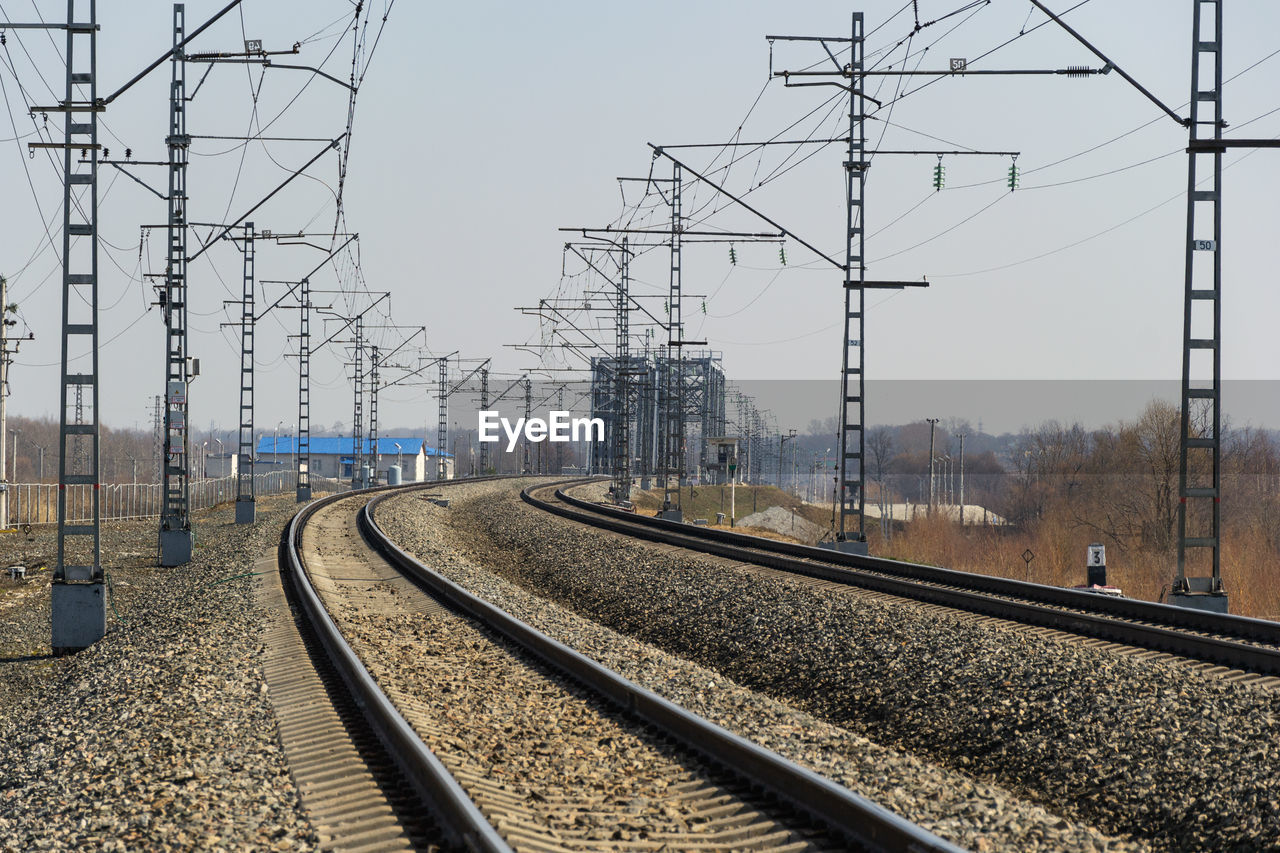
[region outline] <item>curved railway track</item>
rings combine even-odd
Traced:
[[[433,819],[447,845],[474,850],[816,850],[955,851],[960,849],[829,781],[684,710],[608,670],[456,586],[397,548],[377,527],[375,511],[384,493],[326,497],[301,510],[287,530],[281,551],[282,569],[295,587],[300,610],[376,738]],[[581,751],[575,744],[597,745],[593,755],[564,756]],[[548,779],[548,766],[578,768]],[[502,695],[518,690],[518,706]],[[465,671],[447,670],[456,661]]]
[[[1266,687],[1280,687],[1280,623],[1225,614],[1218,614],[1137,600],[1107,597],[1080,591],[835,551],[631,514],[567,494],[572,487],[591,481],[582,479],[526,488],[520,495],[525,502],[562,517],[651,542],[707,553],[750,566],[801,576],[825,584],[852,587],[1029,626],[1044,632],[1151,656],[1166,655],[1199,663],[1201,669],[1233,680],[1252,681]]]

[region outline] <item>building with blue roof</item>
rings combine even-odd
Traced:
[[[446,480],[454,477],[454,461],[452,456],[427,445],[423,437],[379,436],[376,459],[372,459],[372,445],[366,437],[361,445],[365,462],[378,470],[377,479],[385,482],[387,469],[393,465],[400,465],[404,482],[437,479],[439,462],[444,459]],[[323,437],[313,436],[309,439],[310,471],[315,476],[337,479],[351,479],[355,444],[351,437]],[[296,436],[262,434],[256,450],[257,462],[265,466],[278,465],[292,468],[295,463],[297,449]]]

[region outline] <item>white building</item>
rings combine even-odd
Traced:
[[[441,454],[434,448],[427,446],[423,437],[391,437],[378,438],[376,460],[371,460],[370,444],[366,438],[363,442],[365,464],[376,468],[378,480],[385,482],[387,469],[394,464],[401,467],[403,482],[413,482],[437,479],[439,461],[442,456],[445,464],[445,480],[454,478],[454,460],[450,454]],[[351,479],[355,444],[351,437],[310,437],[309,442],[310,472],[313,476],[337,479]],[[296,437],[268,435],[263,434],[257,446],[256,459],[267,465],[284,465],[292,469],[296,459]]]

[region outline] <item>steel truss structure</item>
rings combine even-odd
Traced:
[[[664,423],[670,423],[668,402],[673,393],[679,401],[685,433],[684,450],[676,470],[689,471],[696,468],[699,477],[714,464],[715,450],[709,442],[710,438],[724,435],[726,424],[725,379],[721,364],[721,354],[713,351],[697,351],[678,357],[649,354],[631,355],[621,362],[615,357],[591,358],[590,417],[601,419],[605,426],[605,441],[592,443],[590,463],[592,472],[617,474],[614,460],[619,456],[614,437],[627,436],[628,475],[658,476],[671,467],[671,460],[664,457],[663,448],[669,447],[661,430]],[[687,432],[697,426],[697,447],[691,449]],[[618,397],[619,376],[625,377],[626,397]],[[680,382],[669,381],[678,375]]]
[[[235,519],[237,524],[253,524],[256,514],[256,498],[254,490],[254,419],[255,288],[255,227],[253,222],[245,222],[243,239],[244,267],[241,307],[241,349],[239,422]]]
[[[173,41],[168,148],[168,189],[167,258],[162,303],[166,332],[166,384],[164,471],[159,539],[160,563],[164,566],[183,565],[191,560],[193,544],[189,505],[190,455],[187,393],[189,381],[187,350],[187,223],[188,219],[187,168],[190,140],[186,127],[186,58],[182,44],[185,39],[185,13],[183,4],[174,4]]]
[[[87,0],[88,17],[77,19],[75,0],[67,0],[65,101],[58,108],[64,113],[63,178],[62,300],[57,558],[52,585],[52,651],[57,654],[84,649],[106,635],[106,611],[101,546],[99,383],[98,264],[98,110],[96,63],[97,29],[95,0]],[[68,524],[67,487],[78,484],[93,485],[90,523]],[[87,423],[82,412],[82,391],[88,386],[91,406]],[[86,152],[76,162],[73,150]],[[75,416],[68,418],[70,405],[75,405]]]
[[[1196,148],[1197,142],[1222,140],[1222,5],[1220,0],[1194,0],[1189,131],[1189,155],[1181,405],[1177,569],[1172,592],[1174,602],[1227,611],[1220,566],[1221,428],[1221,179],[1223,148]],[[1209,574],[1196,577],[1187,576],[1189,555],[1194,569]]]
[[[298,503],[309,501],[312,496],[310,473],[309,427],[310,417],[310,315],[311,308],[309,279],[303,278],[299,285],[299,340],[298,345],[299,371],[298,421],[296,438],[297,464],[296,499]]]
[[[440,359],[438,366],[437,444],[437,464],[436,479],[442,481],[446,479],[447,469],[447,458],[444,454],[448,439],[448,400],[450,393],[448,381],[448,357]],[[483,378],[484,386],[483,395],[487,397],[487,370]]]

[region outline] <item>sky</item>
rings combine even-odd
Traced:
[[[766,35],[846,35],[854,10],[866,13],[867,59],[884,68],[939,69],[958,56],[984,69],[1055,69],[1102,64],[1025,0],[919,0],[919,32],[911,2],[863,2],[437,3],[370,1],[342,200],[344,219],[334,217],[340,158],[332,151],[251,215],[257,228],[312,237],[256,245],[260,309],[324,259],[334,231],[359,233],[358,245],[312,276],[313,302],[340,316],[362,311],[384,290],[392,295],[367,313],[370,339],[393,355],[381,378],[388,383],[435,357],[458,352],[455,380],[488,357],[497,385],[528,370],[545,380],[582,361],[557,344],[573,333],[517,309],[555,298],[579,307],[574,320],[608,348],[614,336],[600,278],[564,248],[567,227],[670,227],[665,201],[618,177],[670,177],[672,168],[647,145],[831,138],[845,133],[839,89],[786,87],[774,72],[829,62],[816,42],[767,41]],[[936,155],[881,155],[874,157],[865,190],[868,278],[928,281],[930,286],[871,295],[865,335],[868,378],[888,380],[1170,380],[1180,373],[1186,220],[1187,132],[1115,73],[1099,76],[878,77],[867,88],[884,105],[867,124],[869,148],[1016,151],[1022,186],[1007,190],[1010,156],[944,156],[945,187],[931,186]],[[726,243],[688,244],[683,253],[686,335],[720,354],[729,380],[833,380],[840,374],[841,271],[789,238],[783,265],[775,242]],[[25,146],[44,125],[26,109],[62,98],[58,38],[10,28],[0,54],[7,114],[0,122],[0,264],[29,340],[11,370],[10,412],[31,417],[58,417],[60,169]],[[190,109],[189,219],[216,224],[237,219],[347,127],[348,90],[307,70],[189,64]],[[105,166],[100,174],[102,423],[114,427],[150,426],[152,400],[163,388],[164,331],[148,275],[163,271],[165,221],[165,203],[125,175]],[[1228,152],[1223,177],[1223,377],[1234,380],[1276,380],[1280,291],[1271,283],[1280,151]],[[677,155],[825,254],[843,254],[843,146],[745,148],[726,174],[726,148],[687,149]],[[1065,19],[1176,112],[1185,115],[1190,86],[1191,0],[1089,0]],[[190,266],[191,354],[202,361],[189,397],[193,425],[237,424],[239,350],[235,327],[243,264],[235,244],[219,240]],[[273,63],[316,67],[345,82],[353,69],[352,2],[245,2],[194,42],[192,51],[234,51],[255,37],[269,51],[301,47]],[[1233,133],[1256,139],[1280,135],[1278,4],[1256,0],[1227,5],[1224,32],[1225,116]],[[116,89],[172,44],[170,3],[99,4],[99,94]],[[297,416],[296,312],[286,299],[257,326],[257,431],[290,430]],[[102,116],[104,144],[139,161],[165,159],[168,62],[112,103]],[[350,358],[342,333],[313,359],[312,424],[351,426]],[[706,185],[686,184],[682,205],[691,230],[758,232],[771,228]],[[410,377],[379,395],[383,426],[435,425],[434,389]],[[661,316],[670,262],[665,247],[636,252],[632,293]],[[0,20],[58,19],[66,3],[3,0]],[[783,430],[833,414],[774,411]],[[187,2],[188,30],[226,3]],[[314,318],[312,345],[339,331],[339,324]],[[165,169],[139,166],[133,173],[162,190]],[[633,348],[644,347],[647,328],[636,311]],[[208,240],[214,229],[197,226],[190,246]]]

